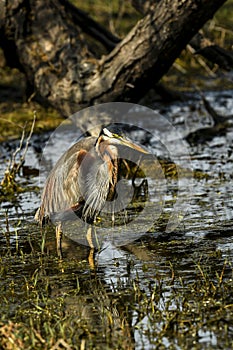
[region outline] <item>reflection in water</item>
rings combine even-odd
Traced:
[[[140,349],[144,348],[207,349],[232,348],[233,331],[232,322],[233,241],[232,236],[233,204],[232,200],[233,130],[229,125],[224,136],[217,136],[205,143],[194,145],[190,148],[194,179],[193,193],[188,204],[188,212],[174,232],[168,234],[165,229],[177,195],[177,180],[171,176],[165,177],[162,212],[149,231],[130,244],[120,247],[108,236],[104,236],[99,248],[95,253],[95,269],[91,270],[88,263],[89,248],[65,237],[63,241],[63,262],[57,260],[54,232],[54,227],[48,227],[41,231],[32,221],[35,209],[40,205],[38,193],[28,192],[20,194],[15,203],[5,202],[1,203],[1,212],[0,253],[1,257],[0,282],[2,322],[10,321],[27,324],[41,332],[40,337],[47,339],[51,325],[55,325],[57,334],[69,344],[75,344],[76,348],[107,348]],[[166,116],[175,123],[181,132],[193,116],[187,104],[166,107]],[[34,151],[31,147],[25,164],[38,169]],[[162,156],[163,149],[156,139],[152,139],[150,147],[158,155]],[[225,95],[225,115],[232,114],[232,98]],[[59,149],[61,145],[57,139],[56,143],[48,146],[56,154],[55,144]],[[42,160],[46,166],[54,162],[55,158]],[[37,184],[37,177],[29,177],[31,185]],[[150,194],[150,198],[157,198],[156,188]],[[221,103],[213,94],[208,98]],[[217,108],[224,115],[223,107],[219,104]],[[41,341],[35,337],[35,343]],[[5,215],[8,210],[8,221]]]

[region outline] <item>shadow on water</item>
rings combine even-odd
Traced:
[[[56,252],[54,227],[48,225],[42,231],[33,221],[33,216],[39,204],[39,195],[35,191],[22,193],[15,197],[15,202],[2,201],[0,218],[1,222],[0,242],[1,264],[0,270],[1,312],[0,337],[3,348],[7,348],[7,337],[11,334],[18,348],[59,349],[84,349],[88,348],[103,349],[228,349],[233,348],[233,301],[232,297],[233,275],[233,236],[232,227],[233,213],[232,209],[233,129],[229,125],[224,136],[217,135],[207,142],[194,144],[190,147],[190,155],[194,173],[192,195],[187,204],[187,210],[183,219],[173,232],[169,233],[165,231],[167,221],[177,197],[177,179],[167,176],[163,211],[149,231],[135,240],[121,247],[117,246],[109,236],[104,238],[99,250],[95,252],[96,268],[91,268],[88,261],[90,249],[64,236],[63,241],[63,261],[59,261]],[[191,100],[185,104],[171,105],[160,111],[184,134],[189,130],[197,129],[210,118],[204,110],[194,109]],[[222,114],[231,115],[233,108],[231,94],[226,92],[223,98],[214,93],[209,93],[208,98]],[[32,146],[27,153],[26,165],[34,169],[38,169],[38,160],[35,156],[35,150]],[[150,148],[162,158],[162,150],[156,139],[150,141]],[[38,178],[36,173],[28,176],[28,180],[31,185],[37,185]],[[62,148],[56,139],[50,147],[55,155],[55,147]],[[50,165],[55,161],[52,157],[43,161]]]

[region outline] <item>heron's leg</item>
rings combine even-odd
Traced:
[[[112,211],[112,219],[111,217],[112,221],[112,226],[114,226],[115,222],[115,213],[114,209],[115,209],[113,204]]]
[[[94,246],[92,236],[92,226],[89,226],[87,230],[87,234],[86,235],[87,241],[89,245],[90,248],[94,249]]]
[[[94,258],[95,248],[93,243],[92,234],[92,226],[90,225],[87,230],[87,232],[86,237],[90,248],[89,257],[88,255],[88,260],[90,267],[90,268],[94,270],[95,268],[95,263]]]
[[[126,160],[124,159],[123,158],[123,162],[126,168],[126,179],[128,179],[130,175],[130,168]]]
[[[59,258],[62,259],[62,227],[60,222],[56,227],[56,243],[57,253]]]

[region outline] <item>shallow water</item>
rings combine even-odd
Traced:
[[[20,290],[36,270],[47,275],[51,296],[64,295],[66,311],[70,315],[80,315],[74,290],[78,288],[82,296],[82,306],[86,304],[87,319],[104,334],[108,333],[99,319],[101,312],[98,308],[102,300],[115,316],[113,323],[118,330],[112,331],[112,338],[107,340],[97,336],[93,342],[111,348],[117,348],[117,337],[122,340],[122,318],[124,307],[129,310],[125,322],[131,339],[125,348],[146,349],[162,348],[177,349],[208,349],[231,348],[233,335],[232,322],[228,313],[217,323],[216,304],[210,311],[204,303],[211,303],[210,295],[206,296],[202,288],[204,283],[217,286],[219,282],[218,277],[224,272],[222,278],[232,284],[233,240],[232,224],[233,216],[232,182],[233,158],[233,120],[222,135],[216,135],[206,141],[196,142],[191,145],[182,140],[190,132],[211,124],[211,119],[198,96],[190,95],[190,101],[165,106],[155,105],[155,110],[159,112],[161,117],[155,120],[142,109],[138,114],[132,111],[132,120],[126,120],[149,131],[149,139],[146,145],[157,158],[175,162],[181,167],[179,181],[171,177],[161,179],[159,192],[163,201],[158,217],[148,230],[143,231],[142,226],[146,225],[147,215],[143,216],[144,221],[138,230],[137,241],[133,239],[136,228],[132,226],[133,233],[127,245],[120,247],[113,238],[115,233],[104,235],[99,251],[95,256],[96,271],[93,279],[87,259],[89,252],[88,248],[66,238],[63,243],[64,265],[61,269],[56,258],[54,232],[50,226],[46,231],[47,238],[44,247],[39,229],[32,219],[41,200],[38,192],[30,191],[17,195],[14,202],[2,201],[0,215],[2,264],[10,264],[5,277],[0,281],[1,289],[12,279],[16,285],[15,292],[20,299]],[[42,187],[48,172],[62,153],[81,135],[68,128],[49,137],[43,157],[36,152],[33,142],[27,153],[25,165],[40,170],[40,176],[28,176],[28,185]],[[218,113],[224,116],[233,115],[232,91],[206,93],[206,97]],[[166,322],[170,318],[179,318],[178,311],[182,313],[187,307],[187,298],[189,298],[190,315],[181,322]],[[227,296],[223,303],[223,295],[219,295],[219,303],[224,305],[225,310],[232,310],[232,294]],[[41,270],[40,255],[41,249],[49,253]],[[150,202],[156,201],[157,193],[152,182]],[[13,300],[11,306],[11,315],[15,315],[19,300]],[[18,256],[25,254],[22,266],[19,258],[11,260],[9,251]],[[197,304],[197,294],[203,295],[203,310]],[[133,136],[140,142],[145,135],[136,132]],[[2,159],[8,159],[7,150],[2,146]],[[142,304],[143,297],[148,298],[147,312]],[[5,160],[1,165],[0,171],[1,177],[6,167]],[[187,166],[192,170],[185,174],[182,169]],[[209,324],[207,318],[213,315],[213,319]],[[192,332],[193,322],[198,326]],[[175,211],[178,216],[170,220]],[[90,307],[96,309],[90,315]],[[22,177],[19,181],[24,182],[26,178]],[[39,255],[31,256],[32,252]],[[115,301],[115,308],[111,308]],[[206,309],[206,315],[202,313]]]

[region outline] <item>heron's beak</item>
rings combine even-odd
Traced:
[[[144,148],[136,144],[129,140],[120,138],[119,139],[117,138],[113,138],[115,139],[111,139],[111,143],[117,145],[125,146],[129,148],[133,149],[141,153],[148,154],[150,153]]]

